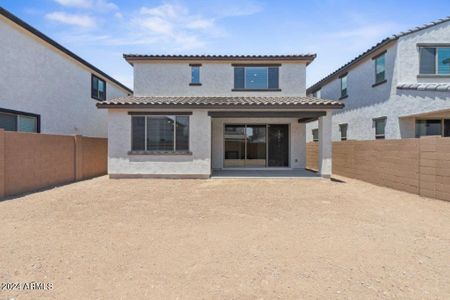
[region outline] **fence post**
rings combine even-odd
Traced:
[[[82,168],[82,141],[83,137],[80,135],[75,135],[74,139],[75,143],[75,181],[78,181],[83,179]]]
[[[6,196],[5,177],[5,138],[4,129],[0,128],[0,199]]]
[[[434,198],[436,198],[436,172],[438,161],[436,150],[437,143],[439,138],[434,136],[428,137],[421,137],[419,140],[419,195]]]

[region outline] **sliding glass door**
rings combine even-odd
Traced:
[[[288,160],[289,154],[288,147],[289,143],[288,136],[289,132],[288,125],[250,125],[245,124],[241,125],[226,125],[224,133],[224,168],[250,168],[273,167],[288,167]]]

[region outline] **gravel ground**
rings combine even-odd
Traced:
[[[21,290],[0,290],[0,299],[156,299],[293,299],[322,298],[363,299],[370,298],[450,299],[450,203],[421,197],[348,179],[343,183],[320,180],[249,179],[177,180],[110,180],[106,176],[0,202],[0,283],[21,283]],[[25,282],[52,283],[52,290],[29,290]]]

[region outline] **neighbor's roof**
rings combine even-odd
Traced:
[[[35,28],[25,22],[2,7],[0,7],[0,15],[2,15],[6,18],[13,22],[27,31],[33,34],[42,40],[56,48],[85,66],[102,76],[106,79],[114,83],[130,93],[134,92],[133,91],[118,81],[102,71],[88,62],[69,50],[58,43]]]
[[[399,89],[408,90],[431,91],[435,91],[450,92],[450,84],[446,83],[401,83],[397,85],[398,90]]]
[[[133,61],[142,60],[166,60],[171,61],[175,60],[194,61],[257,61],[255,62],[264,61],[306,61],[308,65],[316,58],[316,54],[303,54],[281,55],[151,55],[129,54],[124,54],[123,56],[131,65]]]
[[[320,99],[312,97],[300,96],[259,96],[255,97],[247,96],[216,96],[212,97],[204,96],[144,96],[140,97],[134,96],[127,96],[97,103],[97,107],[102,108],[159,108],[166,108],[170,107],[177,108],[266,108],[307,108],[311,109],[318,108],[343,108],[344,104],[340,101]]]
[[[348,71],[352,66],[361,61],[390,43],[397,40],[401,37],[435,26],[445,22],[450,21],[450,16],[443,18],[411,29],[391,36],[384,39],[355,58],[335,71],[311,86],[307,90],[307,94],[309,94],[320,88],[325,84],[333,80]]]

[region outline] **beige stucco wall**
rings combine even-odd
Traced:
[[[195,61],[183,61],[181,62],[154,62],[150,63],[142,62],[138,62],[134,63],[134,95],[139,96],[239,96],[284,96],[289,95],[304,96],[306,89],[306,63],[301,63],[283,62],[279,70],[279,88],[282,90],[278,92],[233,92],[234,82],[234,69],[232,65],[233,61],[225,62],[202,62],[200,78],[201,86],[189,86],[191,79],[191,70],[190,63],[195,63]],[[266,63],[274,63],[272,60]]]
[[[55,134],[78,134],[97,137],[107,137],[107,112],[96,108],[97,101],[91,98],[91,70],[33,35],[22,29],[0,15],[0,108],[15,110],[37,114],[41,115],[41,132]],[[107,81],[107,99],[127,95],[126,91]]]
[[[208,115],[206,110],[195,110],[190,117],[189,136],[189,147],[192,155],[129,155],[128,153],[131,149],[131,117],[126,110],[109,110],[108,127],[109,132],[108,143],[108,173],[111,175],[128,175],[132,174],[159,175],[182,175],[209,176],[211,167],[211,119]]]

